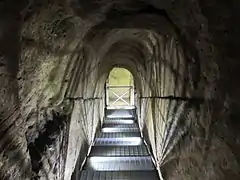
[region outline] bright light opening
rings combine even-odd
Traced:
[[[134,83],[132,74],[127,69],[123,68],[113,68],[109,75],[108,79],[106,82],[106,102],[107,108],[111,109],[111,107],[117,108],[132,107],[134,106]]]

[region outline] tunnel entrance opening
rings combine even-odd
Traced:
[[[106,105],[107,109],[130,109],[134,108],[134,80],[132,75],[131,72],[124,68],[113,68],[109,74],[108,78],[105,85],[106,101]]]

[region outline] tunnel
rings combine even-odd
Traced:
[[[160,180],[240,180],[240,103],[239,68],[240,16],[240,2],[236,0],[225,1],[220,0],[101,0],[2,0],[0,4],[0,138],[0,180],[70,180],[81,175],[81,169],[104,120],[107,105],[106,86],[110,72],[115,68],[124,68],[132,74],[134,81],[134,108],[140,131],[146,142]]]

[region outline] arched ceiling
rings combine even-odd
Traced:
[[[139,99],[139,113],[142,117],[140,123],[144,132],[149,135],[149,143],[152,147],[153,153],[160,167],[164,165],[166,177],[186,179],[186,171],[191,170],[189,178],[193,179],[197,173],[200,179],[224,179],[224,174],[228,174],[227,168],[232,170],[231,178],[237,177],[235,173],[239,170],[237,159],[238,145],[233,140],[238,131],[232,118],[238,117],[239,107],[239,91],[238,82],[239,66],[238,59],[239,29],[237,25],[239,21],[239,3],[221,0],[180,0],[176,1],[160,0],[55,0],[8,1],[0,1],[1,16],[0,21],[0,96],[1,151],[0,156],[0,179],[29,179],[35,176],[45,176],[49,179],[62,179],[64,170],[68,180],[76,164],[79,154],[85,154],[87,148],[93,137],[104,106],[102,99],[104,83],[110,70],[115,66],[123,67],[131,71],[136,81],[138,89],[138,95],[146,98]],[[55,123],[57,131],[46,130],[51,122],[64,121],[65,125]],[[163,100],[156,98],[162,96],[181,97],[177,100]],[[40,144],[41,138],[51,139],[51,144]],[[195,159],[202,168],[190,168]],[[229,168],[220,166],[225,162],[229,162]],[[66,151],[58,151],[59,143]],[[204,99],[203,103],[199,106],[199,99]],[[53,154],[48,160],[46,154]],[[41,149],[40,153],[35,151],[36,148]],[[48,164],[50,158],[55,162]],[[44,159],[40,164],[38,159]],[[56,164],[57,169],[51,165]],[[175,159],[180,164],[175,164]],[[204,148],[198,145],[204,144]],[[206,154],[214,159],[209,158]]]

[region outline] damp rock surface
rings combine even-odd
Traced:
[[[240,2],[236,1],[212,0],[181,0],[177,1],[159,0],[124,0],[120,1],[100,0],[96,1],[60,0],[56,1],[38,0],[24,1],[0,1],[0,142],[0,180],[33,180],[37,179],[70,180],[73,173],[77,173],[103,117],[105,105],[104,84],[111,69],[116,66],[126,68],[134,75],[136,90],[136,103],[140,127],[156,161],[158,170],[166,180],[214,180],[240,180],[240,156],[239,111],[240,107],[239,84],[239,70],[240,66],[238,49],[240,40],[239,17]]]

